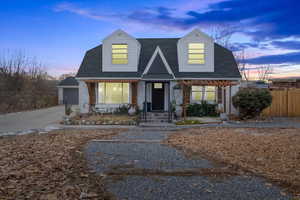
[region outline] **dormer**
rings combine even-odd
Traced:
[[[110,35],[103,39],[102,44],[102,61],[103,69],[102,67],[103,72],[137,72],[138,68],[138,63],[141,45],[136,39],[125,32],[121,30],[117,30]]]
[[[214,72],[214,40],[210,37],[197,29],[196,29],[191,32],[178,40],[177,47],[178,54],[179,72]]]

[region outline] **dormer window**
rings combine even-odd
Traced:
[[[112,64],[128,64],[128,45],[126,44],[112,44]]]
[[[188,46],[188,64],[205,64],[204,47],[204,43],[189,43]]]

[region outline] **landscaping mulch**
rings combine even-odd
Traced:
[[[138,121],[138,116],[134,115],[135,116],[131,116],[123,114],[124,115],[116,114],[102,114],[104,115],[98,114],[79,114],[81,115],[77,115],[68,119],[68,118],[61,122],[62,124],[69,125],[137,125]]]
[[[286,187],[292,193],[300,196],[300,129],[260,128],[223,128],[217,127],[215,128],[196,128],[181,130],[175,133],[168,138],[166,143],[187,151],[200,154],[209,158],[239,167],[245,170],[267,178],[282,186]]]
[[[0,138],[0,199],[47,199],[51,200],[62,199],[66,200],[83,199],[111,199],[111,197],[103,188],[101,178],[88,171],[85,160],[83,156],[82,148],[89,140],[96,139],[108,139],[122,131],[122,129],[98,130],[59,130],[53,131],[47,134],[33,134],[18,136]]]

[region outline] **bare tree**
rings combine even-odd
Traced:
[[[250,70],[247,65],[245,59],[246,61],[245,51],[243,50],[237,53],[235,53],[235,59],[237,63],[238,67],[239,70],[243,80],[248,82],[251,77],[250,76]]]
[[[70,72],[72,73],[68,73],[60,75],[58,79],[61,80],[62,80],[68,77],[72,76],[76,76],[76,73],[74,72]]]
[[[0,52],[0,113],[10,112],[46,107],[51,105],[55,105],[56,100],[55,99],[56,93],[52,93],[56,90],[54,84],[49,84],[47,72],[44,69],[42,64],[38,62],[35,58],[31,58],[25,55],[25,53],[21,51],[11,51],[8,50]]]
[[[259,66],[257,69],[257,72],[258,80],[263,81],[267,81],[270,77],[270,76],[273,72],[273,67],[270,66],[272,65],[261,65],[263,66]]]
[[[225,24],[215,24],[217,25],[213,25],[208,28],[209,35],[213,38],[215,42],[225,47],[230,48],[231,46],[231,38],[234,32],[236,32],[233,30],[235,30],[233,26],[228,24],[224,25]]]

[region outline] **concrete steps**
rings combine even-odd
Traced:
[[[147,115],[147,121],[145,122],[150,123],[155,123],[153,124],[160,123],[168,123],[169,121],[168,116],[168,112],[148,112]],[[143,120],[142,121],[143,123]]]

